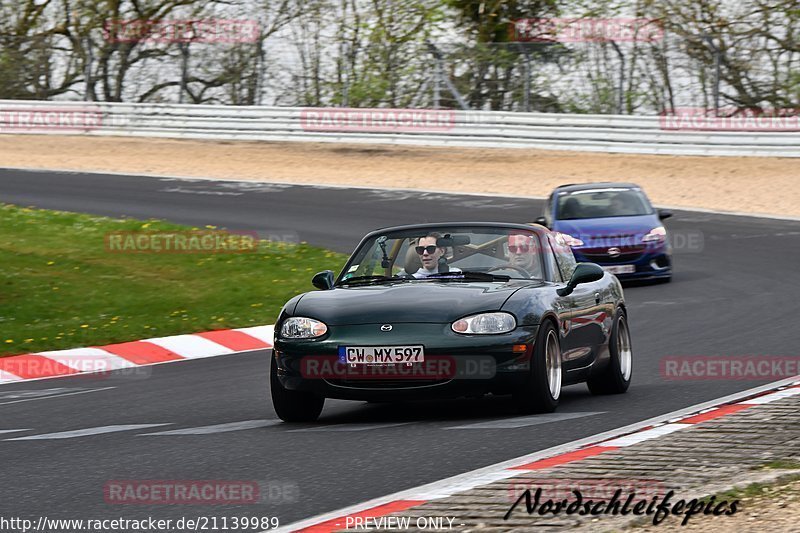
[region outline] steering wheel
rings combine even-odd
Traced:
[[[488,273],[493,271],[510,269],[515,270],[527,278],[530,278],[531,276],[529,272],[522,268],[514,265],[508,265],[496,266],[488,268],[486,272]]]

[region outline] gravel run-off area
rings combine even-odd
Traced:
[[[0,135],[0,167],[89,171],[106,171],[137,174],[238,179],[298,183],[350,185],[545,197],[558,184],[604,181],[631,181],[641,185],[657,205],[800,217],[800,160],[789,158],[638,155],[515,149],[426,147],[367,144],[209,141],[117,137],[49,135]]]

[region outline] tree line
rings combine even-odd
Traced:
[[[680,107],[780,109],[800,108],[800,5],[794,0],[536,0],[59,0],[0,0],[0,98],[205,104],[373,107],[425,107],[488,110],[634,114],[667,112]],[[629,31],[650,30],[644,39]]]

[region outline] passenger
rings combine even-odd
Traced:
[[[536,236],[529,234],[518,233],[509,235],[508,240],[509,264],[515,267],[521,268],[532,277],[541,278],[541,270],[539,266],[538,249],[536,245]]]
[[[610,203],[610,212],[609,216],[622,216],[635,214],[635,209],[630,203],[627,197],[623,194],[616,194],[612,199]]]

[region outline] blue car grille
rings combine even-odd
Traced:
[[[594,262],[602,264],[618,264],[634,262],[641,258],[646,251],[647,247],[645,244],[622,244],[630,241],[634,237],[632,236],[611,236],[601,237],[592,241],[586,242],[587,246],[576,249],[575,252],[590,262]],[[609,248],[618,248],[619,254],[612,257],[609,253]],[[593,246],[599,239],[603,244],[600,246]]]

